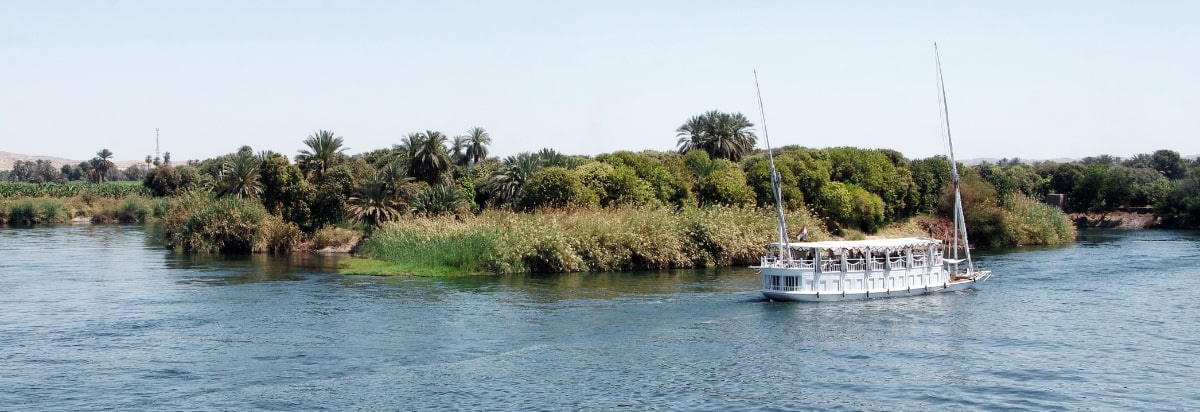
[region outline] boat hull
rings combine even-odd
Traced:
[[[828,291],[824,292],[802,291],[785,291],[763,290],[762,294],[768,299],[775,301],[826,302],[852,300],[877,299],[895,297],[902,297],[958,291],[969,289],[975,285],[975,280],[959,280],[961,281],[950,282],[940,285],[892,290],[853,292],[838,292]]]

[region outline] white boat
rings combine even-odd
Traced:
[[[770,244],[756,269],[760,270],[763,294],[767,299],[783,301],[833,301],[908,296],[964,290],[989,277],[991,271],[976,271],[971,259],[959,186],[960,182],[950,140],[949,117],[937,48],[935,43],[935,57],[945,134],[949,147],[951,175],[955,196],[953,245],[946,245],[940,239],[922,238],[895,238],[854,241],[790,242],[782,209],[778,175],[775,171],[764,114],[763,124],[778,218],[778,242]],[[963,251],[963,258],[959,258],[959,250]]]
[[[784,243],[773,243],[757,268],[761,271],[763,296],[773,300],[788,301],[830,301],[907,296],[967,289],[986,276],[985,272],[962,271],[955,268],[966,260],[943,258],[944,244],[941,240],[925,238],[890,238],[869,240]]]

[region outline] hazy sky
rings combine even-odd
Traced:
[[[712,109],[743,113],[759,124],[752,69],[758,68],[773,145],[888,147],[915,158],[944,153],[939,131],[932,42],[940,43],[958,158],[1002,157],[1051,158],[1111,154],[1124,157],[1167,147],[1187,155],[1200,154],[1200,2],[1116,1],[854,1],[499,1],[481,2],[431,1],[0,1],[0,151],[84,159],[107,147],[120,159],[140,159],[154,151],[154,128],[162,129],[162,148],[177,160],[206,158],[234,151],[242,145],[294,155],[307,135],[318,129],[334,130],[354,154],[398,143],[405,134],[430,129],[456,136],[474,125],[486,128],[495,140],[491,153],[502,156],[549,147],[570,154],[596,154],[620,150],[674,150],[676,128],[691,116]]]

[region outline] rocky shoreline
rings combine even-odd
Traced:
[[[1129,230],[1159,228],[1163,227],[1161,219],[1148,210],[1118,210],[1109,212],[1091,213],[1067,213],[1068,217],[1079,228],[1090,228],[1123,229]]]

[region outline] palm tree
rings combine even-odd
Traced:
[[[104,177],[102,173],[100,173],[99,163],[101,162],[100,158],[95,157],[90,160],[86,162],[89,166],[87,174],[90,176],[90,180],[94,183],[101,183]]]
[[[488,152],[488,147],[493,142],[485,128],[479,127],[473,127],[467,131],[467,147],[466,151],[467,163],[470,167],[487,158]]]
[[[300,167],[310,174],[314,175],[317,181],[322,181],[331,164],[335,162],[340,154],[348,149],[343,147],[343,137],[334,137],[334,132],[326,130],[319,130],[306,138],[303,142],[309,149],[299,151],[296,160]]]
[[[165,165],[169,165],[171,156],[170,152],[164,152],[163,159],[163,164]]]
[[[408,173],[408,166],[404,161],[397,160],[387,164],[377,175],[387,186],[387,190],[397,199],[406,202],[416,196],[419,190],[413,179]]]
[[[408,168],[406,163],[397,159],[389,162],[382,167],[378,172],[379,179],[389,183],[400,182],[406,180],[410,181],[413,179],[408,176]]]
[[[219,196],[234,195],[244,198],[252,198],[263,192],[263,186],[259,180],[261,163],[259,158],[249,151],[240,151],[229,160],[223,163],[220,176],[223,181],[223,185],[218,193]]]
[[[414,158],[417,150],[423,145],[425,139],[425,135],[421,133],[411,133],[401,139],[400,145],[394,146],[394,150],[400,152],[405,158],[410,159]]]
[[[146,170],[149,170],[151,166],[152,162],[152,156],[148,155],[147,155],[145,159],[146,166]]]
[[[750,152],[756,144],[756,137],[752,130],[753,124],[741,113],[727,113],[714,110],[692,117],[677,129],[679,152],[683,154],[691,150],[700,149],[709,153],[710,157],[727,159],[736,162]]]
[[[701,148],[706,135],[707,123],[706,119],[702,116],[693,116],[676,130],[678,139],[677,143],[679,153],[684,154],[692,150]]]
[[[754,125],[742,113],[719,113],[716,128],[719,132],[708,143],[706,149],[710,155],[727,159],[736,162],[752,151],[756,143],[756,137],[752,129]]]
[[[395,197],[386,180],[377,177],[368,180],[358,187],[354,195],[347,199],[347,213],[352,219],[362,222],[367,225],[369,231],[385,222],[398,219],[402,214],[403,204]]]
[[[561,167],[569,169],[573,169],[583,164],[582,159],[565,155],[551,148],[544,148],[535,154],[539,161],[542,167]]]
[[[726,162],[719,161],[719,159],[702,157],[696,159],[690,156],[684,160],[686,164],[699,179],[705,179],[719,172],[724,172],[728,167]]]
[[[413,213],[424,216],[433,216],[451,213],[458,213],[466,210],[469,206],[461,190],[449,184],[440,184],[428,188],[417,195],[413,202]]]
[[[417,185],[413,183],[413,178],[407,175],[407,165],[401,161],[393,161],[386,165],[379,171],[356,189],[355,195],[347,199],[347,212],[348,216],[367,225],[369,231],[385,222],[397,219],[403,214],[406,207],[418,193]]]
[[[498,171],[487,179],[481,189],[488,192],[494,205],[514,207],[527,180],[538,170],[542,167],[541,159],[537,156],[527,152],[507,157]]]
[[[449,171],[452,165],[450,157],[446,151],[445,144],[447,140],[445,135],[436,131],[427,131],[417,139],[418,144],[410,161],[410,165],[413,176],[432,185],[440,182],[445,172]]]
[[[107,173],[115,167],[114,163],[109,160],[113,157],[113,153],[108,149],[103,149],[96,153],[97,157],[93,159],[92,164],[96,173],[97,183],[102,183]]]
[[[470,160],[466,155],[464,150],[468,148],[467,137],[465,136],[456,136],[451,140],[450,155],[453,164],[460,166],[466,166]]]

